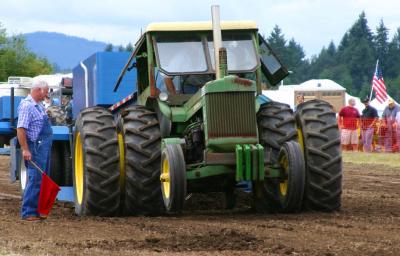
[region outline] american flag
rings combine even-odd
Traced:
[[[384,81],[381,69],[379,66],[379,61],[377,61],[376,67],[372,82],[372,88],[375,92],[376,98],[380,103],[386,102],[385,101],[388,97],[385,84]]]

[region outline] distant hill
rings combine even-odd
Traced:
[[[81,60],[85,59],[97,51],[102,51],[106,48],[106,43],[97,41],[91,41],[83,38],[52,32],[35,32],[21,35],[26,38],[27,47],[39,56],[47,58],[51,63],[55,63],[60,70],[69,70],[78,65]]]

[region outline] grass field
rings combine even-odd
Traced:
[[[392,167],[396,167],[400,168],[400,153],[375,153],[355,152],[343,152],[342,154],[343,158],[343,162],[350,163],[359,163],[376,164],[380,164],[387,165]]]

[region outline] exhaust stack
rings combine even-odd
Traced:
[[[214,65],[216,73],[216,79],[220,79],[222,77],[221,74],[220,66],[219,51],[221,47],[222,43],[221,29],[220,22],[220,16],[219,7],[220,6],[216,5],[211,6],[212,21],[213,35],[214,55],[215,65]]]

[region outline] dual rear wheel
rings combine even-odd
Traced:
[[[254,208],[259,211],[278,212],[295,212],[303,209],[323,211],[330,211],[339,210],[341,203],[342,181],[342,169],[339,133],[335,114],[328,103],[320,100],[312,100],[299,104],[295,116],[288,105],[275,102],[270,102],[262,105],[257,117],[259,129],[260,143],[265,147],[266,170],[281,168],[281,176],[277,178],[268,178],[263,182],[255,182],[254,187]]]
[[[165,211],[161,190],[160,175],[160,164],[161,152],[160,148],[161,137],[156,114],[144,106],[133,106],[123,110],[116,123],[112,114],[106,109],[99,107],[88,108],[82,111],[77,118],[75,128],[73,161],[74,170],[75,210],[78,215],[115,216],[120,215],[159,215]]]

